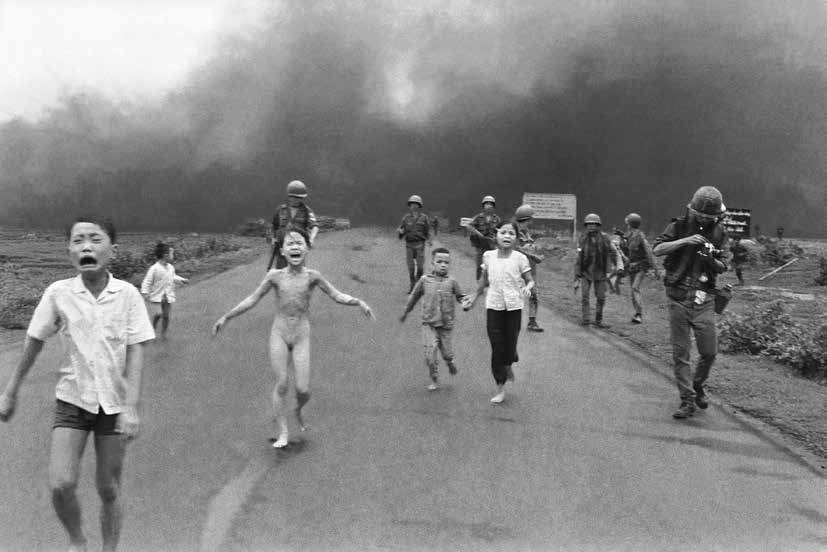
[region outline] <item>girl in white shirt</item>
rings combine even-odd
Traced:
[[[158,261],[151,266],[144,278],[141,287],[141,293],[148,302],[152,323],[154,329],[158,321],[162,321],[161,339],[165,340],[170,318],[171,304],[175,302],[175,285],[179,283],[186,284],[189,280],[177,275],[171,262],[174,256],[174,251],[167,243],[157,243],[155,250],[155,255]]]
[[[471,297],[469,308],[474,304],[478,296],[486,290],[487,331],[492,350],[491,363],[492,374],[497,386],[497,392],[491,399],[491,403],[502,403],[505,397],[504,388],[505,383],[514,379],[511,365],[517,361],[517,343],[522,317],[524,298],[529,296],[534,285],[528,258],[522,253],[513,249],[517,244],[517,227],[514,221],[506,221],[498,224],[496,237],[497,249],[483,253],[482,276],[477,291]]]

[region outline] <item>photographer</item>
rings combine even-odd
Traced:
[[[679,408],[672,415],[676,418],[687,418],[694,414],[696,406],[705,410],[708,406],[704,386],[717,353],[717,339],[714,315],[716,288],[716,276],[727,269],[723,253],[726,237],[720,217],[725,213],[721,193],[714,187],[702,186],[695,192],[684,216],[674,220],[655,241],[654,256],[665,256],[664,266],[666,273],[664,280],[666,294],[669,299],[670,336],[673,350],[674,371],[681,401]],[[694,331],[699,357],[693,377],[690,364],[690,331]]]

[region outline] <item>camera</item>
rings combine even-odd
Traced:
[[[705,242],[699,249],[697,252],[700,255],[704,257],[710,257],[719,256],[722,252],[721,250],[716,248],[711,242]]]

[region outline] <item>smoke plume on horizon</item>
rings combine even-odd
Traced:
[[[319,214],[350,217],[357,223],[396,223],[410,194],[423,195],[426,209],[455,217],[473,215],[483,194],[496,194],[500,210],[509,214],[524,192],[576,193],[579,213],[600,212],[605,225],[620,224],[627,211],[639,211],[654,229],[678,214],[699,185],[717,185],[730,207],[753,208],[755,220],[766,230],[782,224],[789,234],[823,235],[827,232],[827,41],[827,8],[817,1],[799,3],[795,11],[771,1],[709,2],[520,2],[516,6],[482,1],[422,2],[363,0],[343,2],[281,2],[268,7],[254,28],[225,36],[209,62],[192,71],[185,85],[158,104],[119,104],[92,91],[70,93],[39,121],[12,120],[0,126],[0,218],[11,223],[45,226],[70,210],[94,208],[109,211],[124,228],[226,229],[251,216],[268,216],[282,199],[285,183],[298,177],[310,186],[309,202]]]

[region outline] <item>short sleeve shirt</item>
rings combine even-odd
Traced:
[[[96,299],[87,289],[80,276],[55,282],[47,288],[35,310],[27,331],[29,336],[43,341],[58,333],[64,352],[64,359],[59,370],[59,379],[56,389],[56,398],[75,405],[91,413],[98,413],[101,406],[106,414],[118,414],[126,408],[126,380],[125,375],[127,346],[154,339],[155,335],[142,298],[137,289],[129,283],[110,276],[107,285]]]
[[[511,251],[508,257],[502,258],[498,257],[498,250],[491,250],[483,253],[483,268],[487,273],[489,285],[486,297],[486,308],[496,310],[515,310],[522,309],[524,301],[520,291],[524,283],[522,275],[531,270],[529,260],[524,254],[517,251]]]

